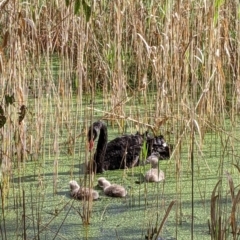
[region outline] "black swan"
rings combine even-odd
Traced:
[[[164,139],[162,135],[155,137],[150,137],[148,133],[142,135],[138,133],[137,134],[125,135],[116,138],[107,143],[108,140],[107,127],[105,123],[101,121],[95,121],[90,127],[88,133],[89,150],[92,150],[94,142],[99,135],[96,151],[94,155],[93,170],[97,173],[101,173],[105,170],[111,170],[127,168],[137,166],[139,163],[139,159],[144,142],[146,141],[148,152],[148,157],[153,152],[158,152],[160,155],[160,159],[166,159],[170,157],[170,150]]]

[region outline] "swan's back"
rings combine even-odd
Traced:
[[[163,171],[157,168],[154,168],[150,169],[150,170],[146,172],[145,177],[146,181],[149,182],[159,182],[165,179],[165,175]]]
[[[129,167],[133,167],[137,165],[141,151],[144,139],[142,135],[138,134],[134,134],[136,135],[124,135],[120,137],[118,137],[114,139],[107,144],[107,147],[104,160],[105,170],[123,169],[124,168]]]
[[[98,185],[102,188],[103,188],[105,195],[113,197],[125,197],[127,195],[127,191],[126,190],[123,186],[116,184],[111,184],[106,178],[102,177],[101,176],[98,180]]]
[[[113,197],[125,197],[127,194],[127,192],[123,186],[115,184],[113,184],[108,187],[104,189],[104,193],[108,196]]]
[[[160,160],[167,159],[170,157],[171,147],[170,145],[169,147],[165,140],[163,136],[161,135],[158,136],[154,137],[148,137],[147,139],[147,143],[150,150],[149,152],[148,152],[150,156],[153,153],[151,152],[159,153],[160,157],[159,158]]]
[[[96,200],[100,197],[99,196],[98,192],[90,188],[86,187],[80,187],[76,181],[73,180],[69,182],[70,189],[71,193],[70,193],[73,198],[80,200],[87,200],[89,199]]]

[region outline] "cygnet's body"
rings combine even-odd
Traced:
[[[103,188],[105,195],[113,197],[125,197],[127,195],[127,191],[126,190],[123,186],[115,184],[112,184],[107,180],[103,177],[100,177],[98,180],[98,185],[102,188]]]
[[[145,180],[148,182],[159,182],[165,179],[165,176],[163,171],[159,169],[158,168],[159,155],[154,153],[152,155],[147,158],[147,162],[151,164],[152,168],[148,171],[146,172],[145,176]]]
[[[71,196],[76,199],[81,200],[96,200],[100,197],[99,196],[98,192],[90,188],[84,187],[80,187],[76,181],[74,180],[73,180],[69,182],[71,192]]]

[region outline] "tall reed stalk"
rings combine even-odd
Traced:
[[[201,176],[201,168],[207,166],[205,176],[213,173],[215,169],[210,169],[206,158],[221,155],[217,175],[221,178],[226,168],[236,171],[232,166],[239,166],[238,142],[240,134],[236,131],[240,101],[240,79],[239,72],[240,6],[238,1],[193,1],[187,0],[179,1],[85,1],[23,1],[5,0],[0,3],[0,95],[0,177],[1,201],[0,236],[6,239],[7,232],[5,224],[6,208],[10,203],[8,197],[12,190],[16,191],[14,198],[22,206],[24,215],[23,237],[27,235],[27,187],[26,178],[29,164],[33,162],[35,167],[33,176],[37,177],[39,189],[46,190],[49,183],[47,169],[51,166],[51,181],[54,197],[62,190],[60,170],[70,162],[69,170],[66,174],[71,178],[76,177],[75,167],[88,161],[89,155],[85,142],[86,130],[91,122],[97,119],[105,119],[110,127],[117,127],[119,133],[150,130],[157,134],[162,133],[168,142],[175,143],[167,170],[174,175],[176,204],[175,210],[176,236],[178,236],[178,224],[183,224],[183,182],[184,174],[194,176],[192,181]],[[40,239],[42,210],[39,204],[35,214],[36,220],[33,224],[35,233]],[[88,202],[83,207],[86,224],[91,223],[92,203]],[[215,188],[211,197],[212,205],[217,203],[216,190]],[[232,212],[237,206],[238,195],[233,196]],[[94,180],[90,177],[84,184],[94,188]],[[231,221],[231,229],[237,237],[236,222]],[[206,202],[206,193],[201,192],[201,201]],[[79,167],[77,178],[82,178],[82,167]],[[217,235],[212,225],[212,239]],[[189,164],[194,158],[194,165],[191,169]],[[208,148],[207,142],[216,143]],[[26,107],[25,113],[21,112],[22,106]],[[211,153],[204,156],[206,149]],[[191,122],[196,126],[191,129]],[[218,225],[215,220],[212,224]]]

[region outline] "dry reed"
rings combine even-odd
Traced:
[[[184,170],[182,159],[199,167],[198,159],[203,155],[203,150],[210,134],[210,142],[218,142],[217,138],[221,138],[221,156],[218,173],[221,178],[225,166],[225,157],[231,158],[231,163],[239,169],[239,156],[236,152],[239,145],[239,134],[236,130],[240,105],[240,50],[239,43],[240,35],[239,12],[240,6],[238,1],[160,1],[93,1],[90,6],[87,1],[19,1],[8,0],[0,2],[0,83],[0,137],[1,141],[0,158],[0,174],[1,206],[0,233],[3,239],[7,239],[5,221],[7,199],[11,186],[17,183],[17,189],[23,190],[15,194],[16,202],[20,201],[24,208],[26,203],[25,183],[23,179],[27,174],[25,167],[28,162],[36,162],[34,175],[38,177],[39,189],[45,189],[47,177],[44,170],[51,159],[53,194],[61,190],[59,171],[63,155],[71,164],[69,178],[74,176],[74,165],[87,162],[89,154],[85,142],[85,132],[90,122],[98,118],[105,119],[112,127],[117,126],[120,133],[138,130],[142,131],[149,127],[154,132],[163,133],[167,140],[174,143],[174,148],[169,166],[175,170],[176,226],[182,223],[182,174]],[[217,195],[215,187],[211,199],[211,235],[214,240],[225,226],[217,207],[217,202],[222,195],[222,188]],[[231,226],[233,238],[237,237],[236,210],[239,199],[239,193],[233,194],[233,183],[229,180],[232,203]],[[87,202],[82,205],[83,223],[89,225],[92,211],[92,203]],[[38,239],[43,229],[39,230],[42,212],[40,204],[33,224],[35,232],[34,237]],[[24,226],[23,237],[27,239],[25,208],[24,211]],[[194,166],[191,170],[188,163],[188,174],[198,174]],[[85,178],[84,185],[93,186],[93,180]],[[214,155],[220,149],[213,149],[208,150]],[[193,121],[196,127],[190,127]],[[184,148],[188,154],[182,154]],[[202,201],[206,200],[202,194]]]

